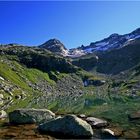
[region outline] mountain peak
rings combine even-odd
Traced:
[[[58,40],[59,39],[54,38],[52,39],[51,39],[47,41],[38,47],[46,49],[54,53],[62,55],[66,55],[68,52],[66,48],[63,43]]]
[[[116,33],[114,33],[112,34],[108,37],[115,38],[113,37],[118,37],[120,35]]]
[[[54,38],[49,40],[45,43],[54,43],[58,44],[61,43],[62,44],[58,39]]]
[[[137,29],[132,32],[132,33],[136,34],[140,34],[140,28],[137,28]]]

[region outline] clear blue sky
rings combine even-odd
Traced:
[[[86,2],[72,2],[68,2],[64,1],[60,2],[53,2],[49,1],[43,2],[31,2],[33,1],[27,2],[28,1],[20,2],[4,2],[0,1],[0,43],[4,44],[11,43],[18,43],[28,45],[39,45],[52,38],[56,38],[60,40],[64,43],[67,48],[77,47],[83,44],[87,45],[91,42],[97,41],[106,37],[113,33],[117,33],[122,34],[128,33],[134,30],[140,26],[140,2],[115,2],[111,1],[105,2],[98,1]]]

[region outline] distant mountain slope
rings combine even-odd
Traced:
[[[108,74],[117,74],[121,72],[129,69],[137,65],[140,61],[140,40],[138,39],[136,40],[134,40],[130,43],[121,48],[112,50],[111,51],[107,51],[94,55],[90,54],[88,58],[88,55],[85,55],[87,56],[76,59],[73,59],[73,64],[78,66],[86,70],[91,71],[95,68],[96,68],[96,71],[101,73]],[[98,55],[98,60],[97,58]]]
[[[62,42],[57,39],[51,39],[41,45],[37,46],[40,48],[43,48],[48,50],[56,54],[61,55],[67,57],[73,58],[77,58],[85,55],[94,53],[94,54],[102,52],[110,51],[116,49],[118,49],[125,46],[126,45],[131,44],[131,42],[135,40],[140,39],[140,28],[139,28],[128,34],[120,35],[116,33],[113,34],[108,37],[103,39],[99,41],[89,43],[91,44],[87,46],[82,45],[81,47],[70,49],[68,50]]]
[[[112,49],[117,49],[129,44],[132,41],[140,38],[140,28],[139,28],[134,31],[128,34],[122,35],[116,34],[116,33],[111,35],[108,37],[100,41],[98,41],[90,43],[90,45],[86,46],[83,45],[80,47],[72,49],[69,50],[69,56],[72,57],[79,57],[87,54],[100,52],[114,50]]]

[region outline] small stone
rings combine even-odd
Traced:
[[[98,128],[107,126],[108,124],[106,120],[98,119],[100,118],[91,117],[87,117],[86,120],[92,127],[97,127]]]
[[[122,135],[123,131],[123,129],[115,127],[116,128],[110,128],[102,129],[102,132],[110,135],[118,137]]]
[[[0,76],[0,80],[3,80],[4,82],[4,78]]]
[[[102,132],[105,133],[109,134],[113,136],[115,135],[114,131],[113,131],[109,129],[103,129]]]
[[[85,114],[81,114],[77,116],[81,118],[86,118],[86,115]]]
[[[7,113],[3,110],[1,110],[0,113],[0,119],[5,118],[7,117]]]

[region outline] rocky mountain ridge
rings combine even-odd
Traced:
[[[62,54],[60,55],[67,56],[73,58],[82,56],[87,54],[99,52],[105,51],[109,51],[114,49],[118,49],[122,47],[131,43],[131,42],[136,40],[140,38],[140,28],[139,28],[134,31],[128,34],[120,35],[116,33],[115,33],[104,39],[103,40],[90,43],[90,45],[86,46],[83,45],[80,47],[68,50],[66,48],[61,42],[56,39],[52,39],[48,41],[39,47],[45,48],[55,53]]]
[[[103,40],[90,43],[90,45],[86,46],[83,45],[80,47],[72,49],[69,50],[69,56],[72,57],[78,57],[88,54],[92,53],[101,52],[109,51],[114,49],[118,49],[125,46],[126,45],[130,44],[131,42],[136,40],[139,39],[140,39],[140,28],[139,28],[134,31],[128,34],[120,35],[116,33],[115,33],[104,39]]]
[[[140,39],[140,28],[137,28],[137,29],[128,34],[120,35],[116,33],[110,35],[110,36],[99,41],[89,43],[91,44],[87,46],[81,45],[81,47],[70,49],[68,50],[62,42],[57,39],[51,39],[42,44],[38,46],[35,47],[37,47],[45,49],[58,55],[60,55],[66,57],[75,58],[80,57],[85,55],[94,53],[110,51],[116,49],[118,49],[130,44],[136,40]],[[0,46],[24,46],[14,43],[13,44],[1,45]]]

